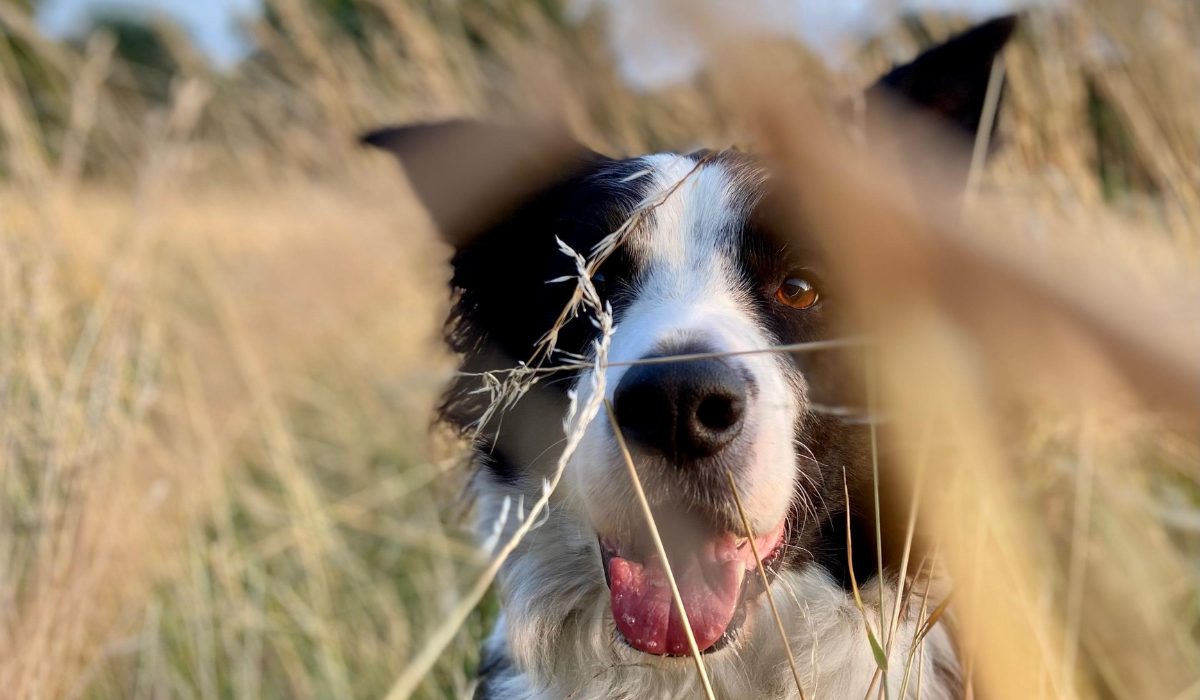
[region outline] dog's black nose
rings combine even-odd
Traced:
[[[727,363],[717,359],[705,360],[636,365],[626,372],[615,390],[614,407],[618,422],[627,438],[645,449],[655,451],[679,463],[705,458],[717,454],[741,432],[746,404],[746,382],[743,376]]]

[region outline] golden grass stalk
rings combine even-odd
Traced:
[[[886,672],[887,666],[887,658],[872,629],[862,599],[852,564],[848,566],[854,602],[862,617],[868,640],[879,671]],[[847,557],[849,562],[853,562],[853,541],[852,543],[848,485],[843,472],[843,483],[846,502],[847,546]]]
[[[734,477],[730,470],[726,470],[727,478],[730,484],[732,493],[750,545],[752,553],[755,558],[757,571],[759,576],[789,662],[790,669],[801,700],[807,700],[787,635],[786,630],[773,598],[766,572],[756,546],[754,533],[741,501]]]
[[[72,91],[70,122],[63,144],[57,172],[58,186],[69,188],[75,185],[82,170],[88,139],[95,123],[98,100],[102,85],[109,73],[110,63],[117,41],[108,33],[98,33],[88,40],[85,61],[79,78]]]
[[[905,590],[908,568],[916,526],[925,467],[924,453],[932,437],[927,433],[922,445],[922,455],[918,457],[906,527],[905,540],[898,572],[897,588],[890,627],[884,646],[884,658],[889,659],[898,634],[902,608],[906,608],[912,587],[906,594]],[[909,672],[912,661],[912,647],[905,668],[898,699],[903,700]],[[882,692],[886,698],[890,692],[887,683],[887,670],[881,668]],[[931,563],[925,594],[926,599],[934,574]],[[924,562],[921,563],[914,578],[914,585],[919,578]],[[879,583],[882,591],[885,585],[885,580],[881,570]],[[875,437],[872,433],[872,447],[876,450]],[[884,614],[881,604],[881,627]],[[878,509],[878,496],[876,492],[876,506]],[[874,430],[874,420],[871,428]],[[881,542],[877,547],[882,548]]]
[[[990,146],[990,140],[998,110],[1000,97],[1004,82],[1005,66],[1003,54],[998,54],[993,60],[989,76],[981,118],[974,139],[963,204],[964,210],[970,210],[978,194],[979,186]]]
[[[886,613],[883,556],[882,521],[881,514],[878,436],[877,421],[871,419],[869,426],[872,476],[873,505],[875,522],[877,572],[880,582],[879,593],[879,642],[872,642],[873,651],[878,644],[887,645]],[[877,411],[875,395],[875,368],[870,350],[864,354],[866,365],[864,370],[867,396],[867,415],[875,415]],[[883,662],[880,662],[881,654],[876,651],[876,659],[883,674],[883,683],[886,690],[886,654],[882,655]],[[847,514],[850,508],[849,499],[847,495]],[[849,537],[849,528],[846,535]]]
[[[793,354],[855,347],[870,343],[869,339],[862,337],[843,338],[776,345],[770,347],[731,351],[694,353],[650,357],[609,363],[607,367],[622,367],[692,361],[704,359],[713,359],[777,353]],[[495,378],[497,384],[501,381],[500,377],[507,374],[542,375],[570,371],[592,369],[594,365],[583,362],[557,364],[552,366],[532,367],[521,365],[511,368],[478,373],[458,372],[457,376],[486,376]],[[553,283],[561,280],[549,280]]]
[[[914,660],[918,655],[918,651],[923,649],[923,639],[918,629],[910,645],[900,689],[897,697],[901,700],[905,698],[910,679],[910,675]],[[933,581],[933,576],[936,566],[936,554],[930,558],[929,571],[921,600],[921,605],[917,619],[920,621],[926,618],[929,594]],[[918,580],[923,567],[919,567],[917,578]]]
[[[1170,406],[1176,419],[1188,420],[1197,413],[1195,361],[1183,361],[1194,338],[1167,339],[1139,325],[1138,319],[1156,313],[1143,305],[1144,315],[1125,315],[1089,304],[1082,279],[1068,291],[1061,275],[1053,282],[1035,272],[1045,262],[1002,252],[914,208],[911,200],[897,195],[913,188],[885,175],[887,167],[837,146],[837,140],[821,136],[819,121],[797,119],[798,105],[773,116],[771,133],[791,160],[800,216],[825,241],[863,315],[880,324],[884,400],[900,434],[916,434],[923,427],[915,420],[935,406],[956,407],[945,429],[948,450],[939,452],[940,470],[960,476],[949,504],[972,504],[971,514],[988,512],[988,531],[976,541],[964,536],[969,520],[942,501],[933,511],[935,531],[946,535],[947,560],[956,581],[972,587],[962,614],[968,641],[967,658],[978,662],[980,688],[991,697],[1026,697],[1049,670],[1061,668],[1040,621],[1030,612],[1036,565],[1017,543],[1026,541],[1025,527],[1035,521],[1015,497],[1015,483],[982,390],[997,375],[979,374],[977,347],[986,348],[988,360],[1066,373],[1079,370],[1081,355],[1126,378],[1147,398]],[[1111,386],[1092,379],[1072,386],[1111,398]],[[1181,687],[1177,680],[1158,681],[1159,687]],[[903,468],[912,474],[912,459],[902,459]],[[1065,689],[1058,681],[1054,692],[1061,697]],[[1065,335],[1077,338],[1071,343],[1062,343]],[[996,548],[999,557],[984,552]]]
[[[0,381],[3,386],[0,608],[0,683],[17,698],[218,697],[258,698],[383,695],[404,660],[474,579],[436,551],[452,518],[432,505],[452,498],[462,473],[427,483],[393,464],[395,453],[426,461],[427,413],[448,358],[430,351],[444,301],[443,256],[399,179],[346,152],[356,129],[464,114],[504,120],[557,108],[520,87],[540,80],[540,93],[561,102],[577,137],[608,155],[746,141],[747,100],[726,108],[705,84],[637,95],[620,82],[596,25],[581,31],[471,4],[427,11],[379,0],[387,19],[364,24],[365,43],[319,20],[315,2],[288,3],[312,32],[285,16],[291,35],[258,22],[261,56],[216,76],[187,61],[178,80],[214,86],[169,187],[130,187],[157,175],[164,106],[139,93],[132,65],[114,54],[108,78],[98,83],[90,138],[59,143],[89,133],[71,111],[91,79],[76,45],[41,37],[24,3],[0,2],[0,21],[20,61],[5,63],[0,127],[4,161],[21,180],[36,174],[38,153],[83,155],[78,188],[47,206],[18,186],[0,192]],[[1003,227],[1003,245],[1037,235],[1047,242],[1080,241],[1082,255],[1052,269],[1064,282],[1098,245],[1116,253],[1101,285],[1074,290],[1117,317],[1142,318],[1119,310],[1129,288],[1114,278],[1196,268],[1198,143],[1196,6],[1188,0],[1082,0],[1065,11],[1035,6],[1007,54],[1008,89],[998,119],[1002,145],[981,177],[974,212]],[[955,455],[934,451],[929,473],[993,467],[1002,449],[1024,456],[1008,462],[1017,490],[964,489],[959,496],[1016,504],[1027,534],[1004,545],[1036,559],[1036,618],[1049,666],[1065,647],[1054,626],[1070,580],[1083,582],[1077,693],[1080,698],[1179,700],[1196,696],[1194,627],[1180,611],[1193,604],[1197,578],[1190,548],[1196,542],[1195,440],[1136,428],[1159,417],[1130,413],[1099,425],[1085,577],[1071,579],[1060,507],[1071,502],[1071,461],[1057,454],[1062,418],[1030,411],[1022,432]],[[1047,372],[1088,402],[1113,396],[1079,379],[1080,352],[1057,364],[1037,346],[1003,383],[979,379],[980,356],[967,352],[965,397],[996,423],[996,390],[1034,386]],[[882,407],[903,424],[908,416],[892,406],[894,375],[940,363],[949,338],[976,337],[981,325],[965,315],[897,362],[890,342],[879,352]],[[834,79],[838,90],[854,92],[922,43],[899,27],[849,61]],[[1147,181],[1112,187],[1091,113],[1097,102],[1109,104],[1133,146],[1121,167],[1145,171]],[[487,614],[480,613],[427,685],[431,697],[466,694]],[[323,500],[408,478],[420,492],[373,502],[345,539],[346,518]],[[135,224],[154,242],[119,293],[105,292]],[[68,494],[42,494],[36,485],[50,457],[89,477]],[[1194,386],[1167,371],[1132,382],[1136,392],[1194,397]],[[959,532],[937,497],[922,502],[921,527],[935,535]],[[194,536],[167,547],[174,559],[142,545],[147,519],[156,536],[173,530],[179,518]],[[39,543],[76,523],[109,522],[113,527],[78,527],[86,541],[38,556]],[[776,74],[770,88],[830,83],[810,62]],[[902,257],[901,275],[857,278],[900,291],[929,271]],[[214,289],[246,319],[245,328],[211,322]],[[1026,672],[1023,659],[985,653],[981,673]],[[964,429],[954,394],[936,395],[949,414],[939,446]],[[1031,319],[1044,309],[1011,280],[1001,287]],[[263,484],[264,437],[288,464]],[[233,371],[227,353],[231,344],[259,357],[251,372]],[[938,389],[945,373],[922,372],[901,395]],[[1151,348],[1174,330],[1169,322],[1142,324]],[[845,215],[874,206],[874,198],[832,199]],[[101,575],[90,575],[102,549],[120,553]],[[935,41],[963,24],[923,22]],[[165,473],[169,508],[149,509]],[[799,184],[821,190],[836,167]],[[80,324],[101,306],[113,309],[81,333]],[[939,559],[961,572],[952,541]],[[888,237],[853,246],[866,257]],[[980,318],[1008,318],[964,301]],[[1041,326],[1023,337],[1054,343]],[[70,571],[70,577],[42,579],[42,570]],[[1024,626],[1025,608],[1005,610]],[[1001,582],[1013,571],[989,566]]]
[[[691,629],[686,609],[674,578],[669,561],[655,522],[653,514],[637,473],[632,457],[628,449],[611,403],[605,398],[604,403],[608,417],[644,515],[658,555],[661,559],[675,605],[681,619],[694,663],[707,699],[715,700],[705,665]]]
[[[678,181],[658,194],[648,197],[637,205],[625,220],[618,228],[595,245],[587,265],[587,278],[591,278],[607,258],[650,216],[712,158],[716,155],[715,152],[704,156]],[[578,286],[571,298],[550,328],[539,340],[533,355],[527,364],[537,366],[552,356],[556,346],[558,334],[566,323],[577,315],[582,301],[582,291]]]
[[[562,479],[566,466],[586,432],[586,427],[598,413],[604,394],[608,344],[614,330],[610,309],[602,303],[586,271],[585,259],[560,242],[563,251],[573,256],[577,266],[582,299],[596,315],[600,337],[593,343],[595,362],[590,397],[581,409],[572,406],[564,423],[567,438],[552,475],[544,484],[540,495],[511,535],[498,550],[470,590],[458,602],[443,622],[429,636],[421,650],[405,667],[386,695],[386,700],[406,700],[415,691],[472,612],[483,599],[504,562],[538,521]]]

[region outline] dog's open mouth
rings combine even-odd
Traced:
[[[757,565],[748,539],[727,531],[688,538],[685,544],[667,545],[671,567],[698,649],[712,652],[728,643],[744,621],[746,604],[764,591],[755,572]],[[611,606],[617,628],[630,646],[643,652],[659,655],[687,655],[690,651],[683,623],[674,602],[661,559],[643,538],[620,539],[601,536],[600,548],[611,597]],[[769,576],[774,576],[774,564],[784,538],[784,525],[782,521],[773,531],[755,538],[755,545]]]

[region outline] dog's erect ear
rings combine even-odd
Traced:
[[[1017,20],[1016,16],[1010,15],[991,20],[926,51],[911,62],[897,67],[880,79],[867,94],[868,103],[884,95],[902,99],[906,104],[935,115],[952,128],[972,137],[978,129],[983,111],[993,62],[1013,33]]]
[[[361,142],[390,152],[402,162],[411,184],[446,240],[459,249],[551,185],[582,162],[597,156],[572,140],[559,128],[507,127],[466,120],[386,128],[366,134]]]

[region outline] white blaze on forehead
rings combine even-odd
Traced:
[[[640,272],[632,283],[630,302],[620,313],[609,350],[609,362],[626,363],[657,354],[697,351],[739,352],[769,349],[774,340],[759,318],[738,264],[747,193],[738,189],[746,185],[719,161],[699,164],[696,158],[667,154],[644,157],[647,198],[653,201],[671,192],[654,210],[646,225],[625,243]],[[790,507],[796,470],[793,438],[801,397],[774,354],[745,354],[726,361],[743,369],[754,386],[743,429],[746,464],[738,483],[756,528],[774,528]],[[612,436],[606,426],[593,421],[581,445],[570,477],[596,526],[619,519],[618,511],[630,502],[617,486],[625,480],[613,478],[617,467]],[[607,370],[605,394],[611,400],[629,366],[615,366]],[[592,382],[586,372],[576,385],[585,395]]]
[[[690,157],[661,154],[644,158],[651,171],[646,177],[653,178],[652,191],[658,194],[677,187],[675,192],[654,210],[654,224],[634,237],[631,242],[640,254],[646,255],[651,266],[678,271],[689,268],[696,270],[721,262],[714,254],[724,251],[728,253],[733,243],[731,227],[737,195],[734,182],[723,164],[709,162],[697,167],[697,161]]]
[[[744,288],[738,277],[736,254],[740,224],[739,202],[744,199],[726,168],[717,162],[700,165],[691,157],[662,154],[644,158],[650,170],[652,197],[676,188],[655,210],[651,223],[627,242],[642,269],[631,305],[623,312],[618,337],[614,339],[614,361],[634,360],[675,343],[686,342],[682,334],[691,334],[691,339],[719,351],[754,349],[767,340],[752,324]]]

